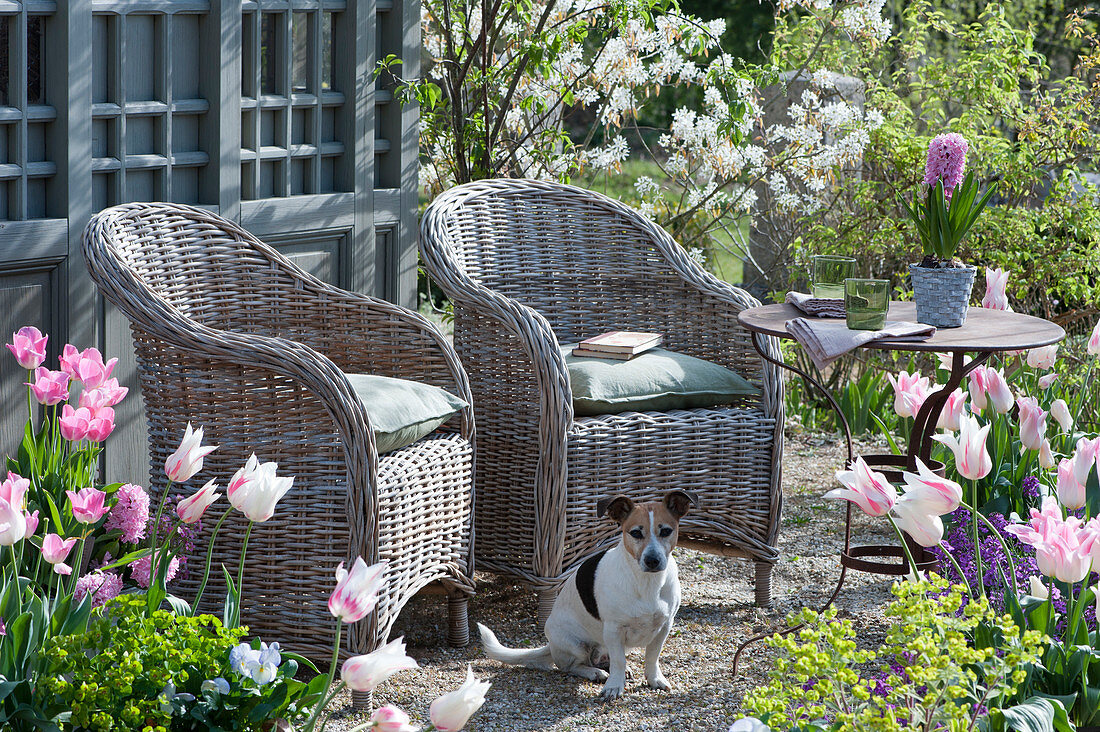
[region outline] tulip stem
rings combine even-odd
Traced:
[[[940,547],[945,557],[950,563],[959,577],[961,582],[966,585],[969,595],[973,596],[973,591],[968,580],[965,575],[959,563],[948,550],[941,539]]]
[[[887,515],[888,520],[893,527],[898,537],[906,559],[913,574],[915,580],[919,581],[919,576],[916,562],[913,557],[905,537],[892,516]]]
[[[75,591],[75,586],[79,577],[80,577],[82,570],[83,555],[88,533],[84,533],[80,542],[77,554],[77,561],[73,564],[72,584],[69,590],[68,594],[73,594]]]
[[[237,584],[237,601],[233,619],[233,627],[239,626],[240,612],[240,608],[243,595],[242,589],[244,572],[244,565],[248,542],[254,522],[250,521],[246,530],[242,546],[239,562]]]
[[[978,511],[976,507],[978,499],[978,481],[975,479],[971,481],[973,506],[968,506],[971,514],[971,520],[972,536],[976,567],[978,588],[980,598],[986,595],[984,584],[984,575],[978,527]],[[1013,579],[1015,582],[1015,576],[1013,573]]]
[[[1004,538],[988,518],[982,514],[974,507],[967,506],[964,502],[961,505],[969,509],[976,518],[981,520],[998,540],[1008,562],[1014,595],[1019,598],[1019,590],[1017,582],[1016,569],[1015,563],[1011,552]]]
[[[152,529],[152,534],[150,544],[150,549],[155,552],[157,546],[157,542],[159,531],[159,524],[164,507],[173,481],[169,479],[166,485],[160,501]]]
[[[334,687],[328,695],[324,702],[324,707],[327,707],[330,702],[342,691],[346,688],[346,683],[342,681]],[[331,717],[327,717],[321,725],[320,732],[324,732]],[[373,726],[373,723],[367,723],[367,726]]]
[[[20,580],[18,567],[15,552],[14,544],[9,546],[13,576],[13,584],[16,590],[16,594],[18,611],[15,618],[22,614],[23,603],[22,602],[22,591],[19,580]]]
[[[215,541],[222,524],[232,509],[232,506],[223,513],[210,536],[203,578],[198,589],[192,606],[193,610],[192,615],[197,614],[199,604],[208,581]]]
[[[320,714],[323,710],[327,702],[326,693],[331,687],[339,657],[340,644],[342,629],[342,619],[337,618],[336,623],[336,630],[333,654],[328,674],[328,678],[323,691],[320,696],[317,706],[306,725],[303,732],[312,732]]]

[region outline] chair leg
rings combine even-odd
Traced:
[[[370,714],[373,710],[373,706],[372,691],[366,691],[362,692],[353,690],[351,694],[353,710],[360,713]]]
[[[537,596],[538,600],[538,608],[537,621],[540,628],[544,627],[552,609],[557,596],[558,590],[555,586],[538,590]]]
[[[465,647],[469,644],[470,637],[468,613],[468,596],[462,592],[448,595],[447,605],[448,611],[448,621],[447,642],[449,646],[458,648]]]
[[[774,566],[771,562],[757,561],[755,564],[755,605],[759,607],[769,607],[771,604],[771,574]]]

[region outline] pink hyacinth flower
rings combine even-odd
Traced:
[[[933,187],[942,179],[945,197],[950,198],[955,188],[962,182],[968,149],[968,144],[964,137],[957,133],[949,133],[935,136],[928,147],[924,184]]]
[[[1006,292],[1009,272],[1001,268],[994,269],[986,268],[986,292],[981,304],[983,308],[1005,311],[1011,311]]]
[[[857,505],[869,516],[882,516],[892,509],[897,499],[897,492],[884,475],[871,469],[862,457],[857,457],[851,464],[851,470],[836,472],[836,479],[846,487],[832,489],[826,493],[825,497],[851,501]]]
[[[383,562],[368,566],[361,557],[357,557],[349,573],[341,562],[336,571],[337,585],[328,601],[328,607],[332,615],[348,623],[356,622],[371,612],[377,604],[377,596],[383,585],[383,574],[387,565]]]
[[[52,371],[41,366],[34,369],[34,382],[24,382],[29,386],[37,401],[43,405],[52,406],[65,401],[70,397],[68,389],[69,379],[68,375],[60,371]]]
[[[145,536],[150,517],[149,510],[150,499],[148,494],[140,485],[132,484],[124,484],[116,492],[116,502],[110,511],[103,528],[108,531],[117,530],[121,532],[121,541],[128,544],[138,544]]]
[[[27,370],[37,369],[44,362],[48,336],[44,335],[36,328],[32,326],[24,326],[13,334],[11,343],[5,344],[12,353],[21,367]]]
[[[1016,401],[1019,407],[1020,423],[1020,438],[1023,447],[1029,450],[1039,450],[1045,437],[1047,412],[1043,411],[1034,397],[1021,397]]]
[[[95,523],[106,514],[109,508],[105,503],[106,493],[92,487],[87,487],[78,492],[66,491],[70,501],[74,518],[80,523],[88,524]]]

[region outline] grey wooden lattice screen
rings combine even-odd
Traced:
[[[411,0],[0,0],[0,336],[28,323],[51,333],[51,360],[66,339],[123,359],[116,373],[125,381],[134,382],[128,328],[121,317],[97,300],[79,253],[80,235],[91,214],[106,206],[134,200],[167,200],[201,205],[239,222],[319,276],[347,288],[411,305],[415,298],[416,110],[393,103],[391,93],[371,75],[377,59],[392,52],[410,60],[412,74],[419,54],[419,6]],[[108,477],[134,481],[146,479],[145,439],[139,398],[121,405],[118,431],[108,443]],[[20,436],[24,374],[5,356],[0,367],[0,449],[10,452]]]

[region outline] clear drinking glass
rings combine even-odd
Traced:
[[[847,315],[847,328],[855,330],[879,330],[884,327],[889,304],[890,284],[889,280],[850,278],[844,280],[845,300]]]
[[[814,298],[825,299],[843,299],[845,295],[845,280],[854,276],[856,263],[855,258],[826,255],[815,255],[812,260],[812,293]]]

